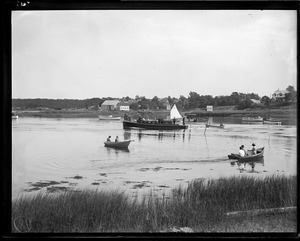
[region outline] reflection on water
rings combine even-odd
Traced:
[[[37,189],[37,184],[46,182],[50,185],[61,186],[72,188],[114,188],[137,192],[145,191],[152,187],[164,193],[179,185],[185,185],[190,181],[196,178],[217,178],[223,176],[228,176],[246,174],[265,175],[277,173],[282,173],[287,175],[296,174],[296,146],[297,138],[295,126],[275,126],[238,124],[221,121],[227,125],[224,129],[214,128],[205,129],[205,123],[191,123],[187,130],[165,131],[128,129],[124,130],[121,122],[101,122],[96,119],[78,119],[19,118],[17,122],[12,122],[12,154],[13,194],[16,195],[23,190],[33,188]],[[255,173],[251,164],[247,164],[243,173],[240,172],[240,168],[228,158],[228,154],[238,152],[239,146],[244,145],[246,150],[251,148],[253,142],[260,147],[265,147],[264,159],[254,165]],[[125,140],[132,140],[127,150],[104,147],[104,142],[109,135],[118,137]],[[46,190],[42,186],[40,190]]]
[[[112,151],[116,154],[124,152],[128,152],[126,153],[130,152],[129,148],[122,148],[110,147],[106,147],[107,151],[108,154],[110,155]]]

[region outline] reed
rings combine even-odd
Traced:
[[[94,191],[85,190],[78,192],[70,191],[60,194],[40,194],[30,197],[21,196],[12,202],[12,232],[16,233],[37,232],[69,233],[80,232],[157,232],[168,231],[172,227],[189,227],[198,232],[212,232],[217,229],[225,232],[229,225],[235,225],[226,216],[226,212],[292,206],[296,206],[297,197],[296,192],[297,181],[295,176],[283,176],[275,175],[262,178],[257,178],[244,176],[240,177],[222,178],[215,180],[198,179],[191,182],[187,188],[180,187],[173,190],[169,199],[164,195],[159,197],[151,194],[140,199],[132,199],[123,192],[117,190],[111,191],[104,191],[100,190]]]

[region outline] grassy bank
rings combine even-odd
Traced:
[[[180,188],[174,189],[172,195],[168,198],[164,196],[158,197],[154,195],[146,196],[139,201],[131,199],[124,193],[116,191],[107,192],[101,191],[95,191],[67,192],[59,194],[41,194],[31,197],[20,197],[12,202],[12,232],[16,233],[21,232],[92,232],[170,232],[175,227],[189,227],[195,232],[203,233],[208,232],[296,232],[296,212],[275,212],[259,215],[242,214],[236,217],[228,217],[226,213],[234,211],[241,211],[281,207],[296,206],[297,197],[296,188],[297,181],[295,176],[284,176],[274,175],[261,179],[246,176],[226,178],[211,180],[197,179],[190,183],[186,189]]]

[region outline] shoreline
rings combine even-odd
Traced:
[[[134,118],[136,118],[139,116],[150,118],[166,118],[170,115],[168,110],[142,110],[134,111],[136,110],[124,111],[111,111],[89,110],[13,110],[19,117],[35,117],[58,118],[97,118],[101,115],[107,116],[105,115],[119,116],[123,117],[125,113]],[[261,109],[239,110],[230,110],[219,108],[221,109],[216,109],[212,112],[208,112],[205,110],[189,111],[181,112],[182,116],[183,115],[193,114],[199,118],[208,117],[238,117],[255,116],[268,117],[269,115],[275,118],[286,118],[297,119],[297,110],[288,108],[281,108],[271,109],[269,114],[269,109]]]

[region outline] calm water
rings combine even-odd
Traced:
[[[297,132],[296,126],[288,125],[237,124],[239,120],[232,118],[222,120],[225,125],[225,129],[211,128],[205,129],[205,123],[192,123],[189,129],[177,131],[123,130],[122,121],[99,121],[98,119],[66,118],[57,119],[53,118],[24,118],[12,121],[12,185],[13,197],[21,193],[36,193],[40,191],[50,190],[54,187],[64,189],[100,188],[111,189],[123,189],[135,195],[150,189],[159,192],[166,192],[172,188],[180,185],[184,186],[190,181],[197,178],[216,178],[237,175],[252,175],[260,177],[276,173],[296,176]],[[248,165],[246,171],[241,173],[237,165],[232,165],[227,155],[233,152],[237,153],[239,146],[243,144],[246,150],[251,148],[253,142],[259,147],[265,146],[264,164],[256,164],[254,173]],[[114,140],[117,134],[120,140],[127,139],[135,140],[129,145],[129,151],[117,150],[104,147],[103,143],[110,134]],[[221,121],[217,118],[213,121]]]

